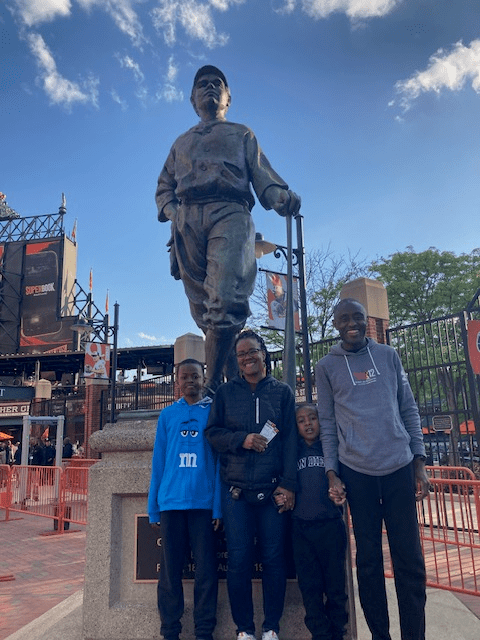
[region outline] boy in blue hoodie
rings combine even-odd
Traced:
[[[148,499],[149,520],[153,527],[159,526],[161,535],[161,554],[160,573],[157,592],[162,634],[165,640],[178,640],[181,629],[181,619],[184,609],[182,575],[186,551],[190,545],[195,563],[194,609],[195,636],[197,640],[211,640],[216,623],[217,589],[217,565],[214,532],[219,526],[220,510],[219,475],[214,455],[209,444],[204,437],[204,430],[210,413],[211,399],[202,397],[204,378],[203,365],[195,359],[185,359],[178,365],[177,376],[182,397],[177,402],[163,410],[159,417],[153,454],[151,482]]]
[[[338,497],[333,503],[328,494],[328,480],[326,476],[317,410],[315,405],[303,403],[296,405],[296,420],[299,437],[297,461],[297,487],[295,505],[292,515],[292,535],[294,556],[299,585],[305,609],[305,623],[312,636],[312,640],[342,640],[347,622],[345,568],[347,538],[341,506],[346,499]],[[281,491],[274,497],[278,507],[283,504]]]

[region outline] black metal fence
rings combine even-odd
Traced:
[[[465,312],[415,324],[389,329],[387,333],[387,342],[396,349],[400,356],[414,394],[420,412],[428,457],[427,464],[443,464],[467,466],[477,471],[480,460],[478,446],[480,442],[479,395],[479,376],[473,374],[468,355],[467,324],[472,315],[479,314],[477,310],[470,313]],[[439,420],[439,416],[444,416],[445,420]]]
[[[387,343],[396,349],[400,356],[414,394],[419,409],[427,452],[427,464],[435,465],[465,466],[480,474],[480,416],[479,409],[480,387],[480,376],[474,374],[469,360],[467,332],[468,320],[480,317],[479,307],[461,313],[387,330]],[[313,382],[313,399],[317,400],[314,376],[314,366],[331,348],[338,341],[338,336],[310,344]],[[297,381],[296,396],[298,402],[304,400],[302,360],[301,354],[297,354]],[[282,351],[271,353],[273,375],[282,378]],[[443,430],[451,424],[451,429]]]
[[[387,341],[399,354],[414,394],[420,413],[428,457],[428,464],[446,464],[456,466],[467,466],[479,474],[480,468],[480,414],[479,409],[480,387],[480,376],[473,373],[468,354],[467,328],[469,319],[480,318],[480,307],[466,312],[414,324],[392,328],[387,331]],[[117,384],[116,392],[115,413],[139,409],[158,410],[174,403],[174,380],[172,374],[144,380]],[[37,407],[38,415],[66,415],[66,432],[83,437],[85,386],[56,388],[52,389],[52,400],[42,401],[42,407]],[[331,338],[310,344],[312,367],[326,354],[339,338]],[[305,399],[303,361],[299,350],[297,354],[297,401]],[[100,428],[110,420],[110,389],[106,388],[101,397],[102,412]],[[281,379],[283,368],[283,353],[278,351],[271,353],[273,375]],[[316,401],[315,382],[313,378],[313,397]],[[451,422],[451,428],[447,431],[440,430]],[[442,416],[447,418],[439,425],[437,421]]]
[[[70,436],[73,441],[83,443],[84,438],[85,406],[85,385],[73,385],[71,386],[53,386],[51,399],[45,400],[37,400],[33,402],[31,411],[33,415],[46,416],[65,415],[64,433]],[[140,409],[147,410],[158,410],[174,403],[174,387],[173,374],[150,378],[145,380],[123,383],[117,383],[116,391],[115,414],[122,412]],[[104,425],[110,421],[111,399],[111,388],[107,385],[100,395],[100,405],[98,413],[100,420],[98,427],[102,429]]]
[[[115,411],[115,415],[124,411],[143,410],[160,410],[174,402],[174,381],[173,374],[167,374],[169,375],[154,377],[144,380],[122,383],[117,383],[116,390]],[[102,395],[102,423],[101,427],[110,420],[110,416],[111,406],[110,402],[111,396],[111,389],[106,389]]]
[[[329,352],[332,346],[338,342],[338,337],[335,337],[316,342],[310,343],[310,360],[312,364],[312,371],[310,372],[312,384],[312,391],[313,401],[316,401],[316,389],[314,375],[314,368],[316,363]],[[301,346],[297,344],[296,351],[296,365],[297,369],[296,392],[296,401],[299,402],[305,401],[305,377],[303,357],[301,351]],[[282,379],[283,373],[283,351],[270,352],[272,367],[272,375],[278,379]]]

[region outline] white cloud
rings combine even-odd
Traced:
[[[23,22],[30,27],[45,22],[51,21],[58,17],[66,17],[70,15],[71,7],[71,0],[14,0],[14,5]]]
[[[102,9],[110,15],[119,29],[131,39],[136,46],[140,46],[145,40],[143,33],[143,28],[133,6],[143,0],[76,0],[84,10],[90,10],[95,7]],[[30,1],[35,2],[35,0]]]
[[[411,107],[411,103],[423,93],[430,92],[440,93],[443,88],[453,91],[459,91],[464,87],[467,81],[471,81],[471,85],[475,92],[480,93],[480,40],[474,40],[466,47],[461,41],[455,44],[453,50],[449,53],[441,49],[431,56],[426,70],[417,72],[409,79],[397,82],[395,86],[396,90],[400,95],[399,104],[406,111]]]
[[[149,98],[149,91],[145,83],[145,76],[141,69],[139,64],[128,55],[121,57],[119,53],[114,55],[119,61],[122,67],[132,71],[136,82],[137,82],[137,87],[135,91],[135,95],[142,103],[145,107]]]
[[[297,0],[284,0],[283,6],[277,9],[273,9],[278,13],[280,13],[287,14],[292,13],[295,9],[297,4]]]
[[[128,105],[126,101],[120,97],[116,90],[112,89],[110,93],[111,97],[112,97],[113,101],[120,105],[122,111],[126,111],[128,109]]]
[[[176,79],[178,74],[178,67],[175,63],[174,58],[173,56],[170,56],[168,63],[168,67],[166,76],[167,80],[171,83],[175,82]]]
[[[143,34],[143,29],[139,19],[134,9],[135,4],[143,2],[143,0],[76,0],[80,7],[86,11],[98,8],[108,13],[112,18],[118,28],[130,38],[135,45],[139,46],[146,40]],[[25,24],[30,27],[44,22],[51,21],[58,17],[66,17],[71,15],[72,0],[12,0],[15,10]]]
[[[143,340],[146,340],[153,343],[157,342],[157,338],[154,336],[149,335],[144,333],[145,332],[139,332],[137,336]]]
[[[280,12],[287,13],[293,12],[298,3],[307,15],[315,19],[325,18],[334,13],[345,13],[350,19],[355,20],[384,16],[391,12],[402,0],[297,0],[285,0]]]
[[[244,4],[245,0],[208,0],[212,7],[220,11],[224,11],[229,10],[230,6]]]
[[[57,69],[56,63],[51,53],[41,35],[34,33],[27,34],[27,41],[31,51],[35,57],[38,66],[40,70],[40,78],[43,84],[43,88],[49,97],[52,103],[64,105],[68,108],[75,103],[91,103],[98,107],[98,80],[92,77],[89,78],[80,85],[61,76]]]
[[[140,68],[140,65],[136,62],[129,56],[127,55],[122,58],[117,55],[117,57],[122,67],[132,70],[135,78],[137,82],[143,82],[145,78],[143,73]]]
[[[199,40],[209,48],[226,45],[229,37],[225,34],[217,33],[212,14],[212,9],[225,10],[232,4],[239,4],[244,0],[213,0],[209,3],[202,4],[196,0],[159,0],[159,6],[152,10],[153,24],[157,31],[163,33],[164,39],[167,45],[173,46],[177,39],[177,24],[183,28],[189,37]]]
[[[175,83],[178,73],[178,67],[175,63],[173,55],[169,57],[167,72],[165,76],[165,83],[161,89],[157,91],[156,96],[157,100],[164,100],[167,102],[181,101],[185,98],[183,92],[176,87]]]
[[[147,102],[149,97],[149,93],[148,88],[143,85],[139,86],[135,92],[135,95],[140,101],[143,105],[145,107],[147,106]]]

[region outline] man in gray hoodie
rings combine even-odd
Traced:
[[[418,410],[399,357],[394,349],[365,337],[367,318],[365,309],[357,300],[346,298],[338,304],[334,313],[334,326],[339,331],[341,340],[316,366],[316,378],[321,436],[330,497],[337,503],[348,500],[353,523],[357,552],[357,572],[360,600],[373,640],[391,640],[384,575],[382,544],[382,521],[387,530],[398,602],[402,640],[425,640],[425,568],[419,536],[415,502],[423,499],[428,493],[429,483],[425,468],[425,451]]]

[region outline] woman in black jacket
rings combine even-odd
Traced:
[[[279,623],[283,610],[286,581],[284,558],[285,517],[281,512],[293,509],[296,477],[296,458],[297,438],[293,394],[290,388],[270,375],[270,359],[263,339],[252,331],[244,331],[237,338],[235,348],[240,376],[220,386],[216,393],[205,435],[214,449],[219,453],[222,484],[222,508],[227,542],[228,560],[227,582],[232,616],[237,627],[237,640],[255,640],[251,578],[254,555],[254,538],[257,537],[261,552],[264,613],[262,640],[278,640]],[[273,492],[285,495],[285,503],[278,511],[273,499]]]

